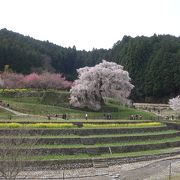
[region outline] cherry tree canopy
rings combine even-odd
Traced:
[[[169,104],[172,109],[176,111],[180,111],[180,95],[176,97],[169,100]]]
[[[32,73],[28,75],[24,75],[11,72],[4,72],[0,74],[0,88],[6,88],[10,89],[21,88],[28,88],[47,89],[70,89],[72,82],[68,81],[64,78],[62,74],[51,73],[47,72],[42,74]]]
[[[99,110],[104,101],[103,98],[106,97],[110,97],[118,99],[123,103],[128,103],[127,97],[131,94],[130,93],[134,86],[130,83],[131,78],[130,80],[129,74],[127,71],[123,70],[123,66],[117,64],[113,62],[108,62],[104,60],[103,61],[103,62],[93,67],[87,67],[81,68],[77,70],[78,74],[78,79],[75,81],[73,86],[70,91],[71,94],[70,99],[70,104],[75,107],[83,108],[87,108],[95,110]]]

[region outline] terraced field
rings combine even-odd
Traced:
[[[67,123],[73,126],[69,128],[63,127],[56,127],[50,128],[47,126],[44,128],[31,126],[2,128],[4,127],[0,126],[0,142],[1,146],[0,150],[1,154],[6,146],[3,145],[4,141],[16,143],[15,149],[18,149],[21,154],[29,155],[20,158],[27,162],[27,166],[41,166],[70,168],[75,167],[92,167],[95,160],[101,160],[113,163],[111,161],[119,162],[131,160],[141,157],[146,159],[155,157],[161,154],[167,156],[180,153],[180,130],[171,128],[165,124],[150,121],[140,120],[130,123],[130,121],[121,120],[111,121],[96,120],[85,122],[87,121],[79,121],[70,121]],[[76,123],[82,123],[83,127],[78,127]],[[35,122],[29,125],[37,124],[39,122]],[[65,123],[63,121],[58,123],[59,124]],[[22,121],[20,125],[25,125]],[[55,126],[58,122],[54,122]],[[87,122],[90,125],[87,127]],[[0,125],[4,123],[1,122]]]
[[[43,95],[35,93],[37,96],[29,92],[31,96],[17,93],[13,94],[0,94],[3,104],[9,104],[8,108],[27,114],[22,116],[3,110],[0,111],[0,167],[3,163],[6,165],[13,164],[12,169],[18,165],[33,168],[44,168],[48,169],[53,168],[72,168],[97,166],[98,162],[102,162],[107,165],[129,162],[139,161],[180,154],[180,128],[178,122],[169,124],[158,122],[159,118],[152,113],[132,108],[128,108],[121,105],[113,99],[106,99],[106,105],[101,112],[88,112],[88,120],[84,120],[84,115],[87,111],[83,110],[70,108],[68,104],[63,102],[68,102],[66,97],[62,98],[64,93],[56,94],[59,95],[57,104],[54,104],[54,99],[50,97],[46,102]],[[61,115],[67,113],[67,120],[63,120],[61,117],[53,116],[49,120],[47,115]],[[142,119],[130,120],[131,115],[141,115]],[[107,121],[106,115],[111,112],[112,119]]]

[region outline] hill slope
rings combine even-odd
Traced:
[[[126,36],[120,41],[114,44],[113,48],[108,50],[102,49],[94,49],[91,51],[80,51],[76,50],[75,46],[72,48],[65,48],[46,41],[41,41],[4,29],[0,30],[0,71],[4,70],[4,65],[9,64],[13,70],[19,73],[29,73],[33,71],[39,72],[46,71],[54,71],[63,73],[69,81],[77,78],[76,69],[85,66],[93,66],[98,63],[103,59],[105,59],[116,62],[123,65],[125,69],[129,71],[132,82],[135,86],[131,96],[136,101],[144,101],[148,102],[159,101],[159,102],[166,101],[171,97],[180,93],[180,38],[168,35],[155,35],[151,37],[138,37],[134,38]]]

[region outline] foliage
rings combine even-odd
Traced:
[[[7,93],[13,93],[20,92],[21,93],[29,91],[29,89],[24,89],[26,88],[22,89],[23,88],[19,89],[0,89],[0,93],[4,93],[2,94]]]
[[[159,126],[163,125],[159,122],[153,122],[135,123],[129,123],[119,124],[115,123],[107,124],[99,124],[87,123],[79,122],[76,122],[72,123],[37,123],[29,124],[11,123],[0,123],[0,128],[34,128],[66,128],[76,128],[77,126],[79,127],[78,123],[83,124],[81,127],[86,128],[122,128],[126,127],[128,128],[133,127],[131,128],[140,127],[158,126]]]
[[[176,111],[180,112],[180,95],[176,97],[169,100],[169,104],[172,109]]]
[[[40,76],[36,73],[32,73],[28,75],[23,78],[23,81],[25,85],[25,87],[34,88],[40,88],[40,84],[41,80],[40,82]]]
[[[27,88],[46,89],[69,89],[71,86],[72,82],[66,80],[61,74],[49,73],[48,72],[40,74],[34,73],[28,74],[30,75],[25,75],[14,73],[5,72],[1,74],[0,73],[1,81],[1,88],[5,89],[9,88],[7,89]]]
[[[18,128],[22,127],[22,124],[18,123],[0,123],[0,128]]]
[[[145,123],[130,123],[124,124],[126,123],[122,124],[114,124],[116,123],[112,124],[114,123],[108,124],[90,124],[86,123],[88,124],[83,124],[83,127],[86,128],[111,128],[116,127],[114,128],[118,127],[116,128],[123,127],[121,128],[125,127],[129,128],[131,127],[135,128],[136,127],[144,127],[155,126],[159,126],[163,125],[159,122],[147,122]]]
[[[50,73],[36,74],[38,73],[33,73],[24,77],[23,81],[25,85],[25,87],[29,88],[46,89],[66,89],[70,88],[71,84],[71,82],[65,80],[65,78],[60,74]]]
[[[132,78],[132,83],[136,86],[131,95],[136,101],[156,102],[164,100],[164,103],[168,101],[170,95],[177,95],[180,90],[180,69],[177,67],[180,67],[180,39],[169,35],[155,35],[151,37],[137,37],[133,38],[125,36],[122,41],[118,41],[114,46],[111,53],[114,61],[123,65],[127,69],[130,74]]]
[[[47,72],[59,72],[65,76],[69,80],[73,80],[77,78],[76,69],[86,66],[93,66],[99,63],[103,59],[111,60],[124,66],[129,73],[135,87],[132,92],[131,96],[135,101],[158,102],[168,102],[169,97],[178,95],[180,91],[180,49],[180,38],[168,35],[154,35],[151,37],[146,37],[142,36],[133,38],[129,36],[124,36],[122,40],[116,42],[112,48],[108,50],[102,49],[94,49],[91,51],[78,51],[75,47],[71,48],[63,48],[52,43],[39,41],[32,38],[21,35],[5,29],[1,29],[0,32],[0,71],[3,71],[5,66],[9,65],[13,71],[20,73],[27,74],[34,72],[38,73]]]
[[[76,126],[71,123],[60,123],[62,124],[56,123],[36,123],[30,124],[14,123],[0,123],[0,128],[75,128]]]
[[[34,123],[36,124],[32,124],[24,125],[28,128],[74,128],[75,126],[71,123],[61,123],[63,124],[55,123]]]
[[[5,72],[1,74],[0,75],[1,79],[3,83],[1,86],[1,88],[5,89],[7,88],[11,89],[16,88],[14,89],[19,88],[23,88],[24,86],[22,80],[24,77],[22,74],[20,74],[9,72]]]
[[[115,63],[103,60],[103,62],[93,67],[87,67],[81,68],[77,70],[79,75],[77,80],[75,81],[73,86],[70,91],[71,94],[70,99],[70,104],[75,107],[83,108],[87,108],[95,110],[99,110],[104,102],[103,98],[106,97],[110,97],[117,98],[120,102],[124,104],[128,104],[127,98],[129,95],[131,91],[134,86],[130,83],[130,80],[128,72],[123,70],[123,67]]]

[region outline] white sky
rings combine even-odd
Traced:
[[[0,0],[0,29],[5,28],[26,35],[28,35],[36,39],[42,40],[46,40],[65,47],[71,47],[75,45],[77,49],[91,50],[93,48],[110,48],[119,40],[121,40],[124,35],[129,35],[133,37],[140,35],[150,36],[154,34],[171,34],[176,36],[180,36],[180,0]]]

